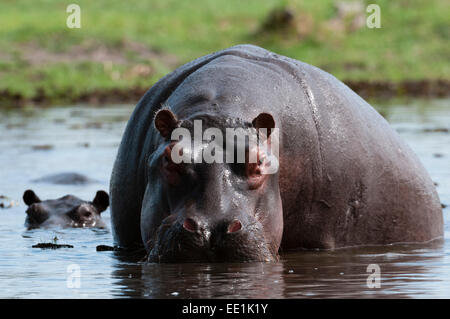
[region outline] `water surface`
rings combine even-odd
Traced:
[[[367,298],[375,297],[430,298],[450,297],[450,207],[444,209],[445,229],[445,240],[421,245],[404,245],[357,248],[332,251],[305,251],[284,253],[279,263],[213,264],[148,264],[129,261],[111,252],[96,252],[96,245],[112,245],[112,236],[109,229],[46,229],[26,230],[24,224],[26,207],[21,199],[24,189],[32,188],[43,199],[56,198],[69,193],[90,201],[98,189],[108,190],[109,177],[118,146],[127,121],[134,107],[124,105],[98,108],[79,106],[28,110],[0,111],[0,194],[9,197],[0,201],[11,208],[0,209],[0,298],[106,298],[129,297],[170,298]],[[436,184],[441,202],[450,205],[450,100],[423,101],[376,106],[418,155]],[[71,171],[87,175],[99,182],[87,186],[57,185],[30,182],[47,174]],[[367,269],[370,264],[378,264],[381,272],[380,288],[369,288],[367,284],[369,273]],[[44,250],[31,248],[35,243],[52,241],[57,237],[56,243],[73,245],[74,249]],[[109,210],[102,215],[106,222],[110,224]]]

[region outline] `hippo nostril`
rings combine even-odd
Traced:
[[[183,224],[183,228],[191,232],[195,232],[197,229],[197,224],[194,220],[190,218],[186,218]]]
[[[233,220],[229,225],[227,231],[227,233],[233,233],[238,231],[242,229],[242,225],[240,221],[238,220]]]

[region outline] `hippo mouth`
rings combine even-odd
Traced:
[[[191,232],[185,229],[181,223],[170,216],[164,220],[155,233],[155,235],[147,242],[148,258],[149,262],[167,263],[190,262],[274,262],[278,261],[278,252],[266,243],[262,229],[262,224],[255,222],[247,225],[238,231],[231,233],[227,232],[227,226],[224,224],[218,224],[210,231],[205,231]]]

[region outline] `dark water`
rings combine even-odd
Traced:
[[[21,199],[24,190],[31,187],[43,199],[56,198],[69,193],[87,200],[92,198],[98,189],[108,190],[109,176],[121,136],[133,106],[119,106],[103,108],[90,108],[76,106],[69,108],[60,108],[14,111],[0,111],[0,194],[10,199],[0,199],[6,207],[13,203],[11,208],[0,209],[0,298],[101,298],[124,297],[177,298],[258,298],[363,297],[450,298],[450,207],[444,209],[445,229],[445,240],[425,245],[356,248],[333,251],[308,251],[284,254],[280,262],[273,264],[256,263],[240,264],[147,264],[126,261],[112,252],[96,252],[96,246],[101,244],[112,245],[112,236],[109,230],[89,229],[51,229],[27,231],[24,226],[25,206]],[[450,205],[450,100],[424,101],[377,107],[420,157],[435,182],[442,202]],[[48,174],[69,171],[81,173],[100,181],[87,186],[68,186],[29,182]],[[36,243],[53,241],[56,236],[58,244],[72,244],[74,249],[44,250],[31,248]],[[369,288],[367,282],[371,264],[379,265],[380,272],[380,288]],[[103,216],[109,226],[109,210]]]

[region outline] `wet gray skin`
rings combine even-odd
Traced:
[[[279,195],[277,174],[259,176],[258,184],[249,185],[249,163],[226,163],[224,158],[223,163],[204,164],[196,162],[195,158],[198,154],[191,153],[191,163],[176,164],[172,162],[170,151],[174,144],[168,141],[160,146],[149,158],[149,178],[160,183],[151,183],[146,192],[153,195],[151,200],[144,203],[143,210],[158,209],[166,215],[160,216],[158,214],[147,216],[142,220],[142,228],[145,238],[145,245],[149,252],[149,261],[164,262],[183,262],[202,261],[221,262],[232,260],[237,262],[250,261],[278,261],[278,247],[281,240],[282,217],[281,200]],[[211,127],[247,127],[250,136],[253,132],[251,123],[236,123],[232,121],[216,121],[206,117],[203,121],[203,125]],[[192,130],[192,121],[184,121],[180,126]],[[206,148],[211,142],[205,142],[202,148]]]
[[[156,83],[139,102],[127,125],[118,153],[111,178],[111,221],[116,244],[126,248],[145,245],[152,261],[170,262],[199,260],[218,261],[272,261],[277,259],[278,250],[309,249],[332,249],[356,246],[426,242],[443,237],[443,215],[438,195],[429,175],[415,154],[381,116],[364,100],[333,76],[311,65],[250,45],[239,45],[199,58],[179,68]],[[170,132],[185,123],[204,118],[203,128],[212,127],[223,129],[234,123],[244,128],[254,125],[263,113],[272,121],[262,121],[261,128],[276,127],[280,133],[279,172],[268,176],[257,189],[248,186],[253,177],[240,173],[228,165],[203,163],[173,167],[165,154],[170,146]]]
[[[101,214],[109,205],[109,195],[103,191],[98,191],[92,202],[82,200],[72,195],[67,195],[60,198],[41,201],[37,195],[31,190],[26,190],[23,196],[23,199],[28,208],[26,212],[27,216],[25,222],[25,226],[29,229],[41,227],[59,226],[64,227],[93,227],[104,228],[105,225],[101,218]]]

